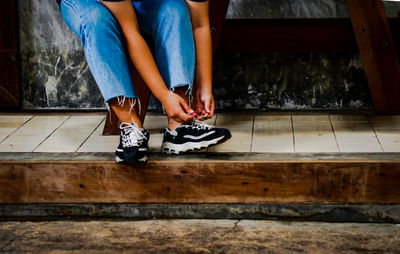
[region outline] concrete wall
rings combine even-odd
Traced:
[[[367,84],[359,54],[266,54],[262,55],[240,54],[218,54],[214,70],[214,90],[218,108],[227,109],[258,108],[263,109],[280,107],[284,109],[305,108],[372,108]],[[80,42],[64,23],[55,0],[19,0],[20,40],[23,101],[23,109],[95,109],[104,108],[104,101],[88,68]],[[232,0],[227,18],[341,18],[348,16],[344,0]],[[400,7],[400,3],[386,2],[385,6],[389,17],[395,17]],[[160,109],[159,103],[153,99],[149,108]]]

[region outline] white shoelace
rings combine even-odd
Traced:
[[[191,122],[191,126],[194,128],[199,129],[197,130],[206,129],[211,129],[215,127],[213,126],[211,126],[205,123],[200,121],[195,120]]]
[[[124,135],[122,135],[122,145],[125,147],[129,147],[138,146],[142,143],[143,139],[147,139],[136,123],[130,124],[131,123],[122,122],[120,126],[121,131],[123,131]]]

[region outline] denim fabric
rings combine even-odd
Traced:
[[[106,102],[115,97],[136,98],[133,82],[129,68],[128,61],[129,56],[122,42],[123,35],[117,22],[113,16],[99,0],[61,0],[61,12],[66,23],[74,33],[78,35],[81,41],[89,67]],[[168,88],[172,91],[175,87],[189,85],[190,89],[194,78],[195,64],[195,50],[189,10],[184,0],[149,0],[141,2],[132,1],[138,20],[140,29],[154,38],[154,57],[160,72]]]

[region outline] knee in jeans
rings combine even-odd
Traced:
[[[160,17],[165,18],[169,20],[181,22],[183,20],[191,21],[190,20],[190,14],[186,3],[185,0],[165,0],[159,11],[159,13]]]
[[[118,23],[112,15],[106,8],[106,7],[101,4],[101,5],[87,13],[84,17],[84,24],[85,32],[90,34],[92,36],[102,35],[108,32],[116,33],[120,34],[120,31]]]

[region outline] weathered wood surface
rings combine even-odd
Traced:
[[[213,0],[208,4],[210,4],[209,8],[210,16],[210,23],[212,35],[212,52],[213,58],[216,54],[217,50],[220,40],[222,32],[224,27],[225,19],[230,1],[231,0]]]
[[[400,162],[398,157],[390,160],[367,160],[352,161],[340,160],[296,161],[236,160],[232,156],[230,160],[167,160],[151,161],[145,165],[118,165],[111,161],[91,161],[87,160],[63,161],[0,161],[0,203],[276,203],[285,204],[289,203],[354,204],[400,204]]]
[[[150,161],[154,163],[186,162],[195,163],[220,162],[228,162],[228,161],[260,163],[267,162],[323,162],[321,163],[334,162],[363,163],[372,162],[379,162],[400,163],[400,153],[303,153],[299,152],[295,153],[226,153],[196,152],[194,153],[189,153],[177,156],[166,155],[159,153],[149,153]],[[115,157],[115,153],[102,153],[92,152],[85,153],[81,152],[73,153],[56,153],[24,152],[0,152],[0,163],[7,163],[22,162],[29,163],[40,162],[44,163],[65,162],[82,162],[86,161],[90,163],[95,162],[114,162]]]
[[[399,61],[384,9],[382,1],[378,0],[346,0],[349,13],[351,18],[361,57],[363,61],[364,67],[369,83],[371,95],[373,99],[376,111],[379,113],[394,114],[400,112],[400,66]]]

